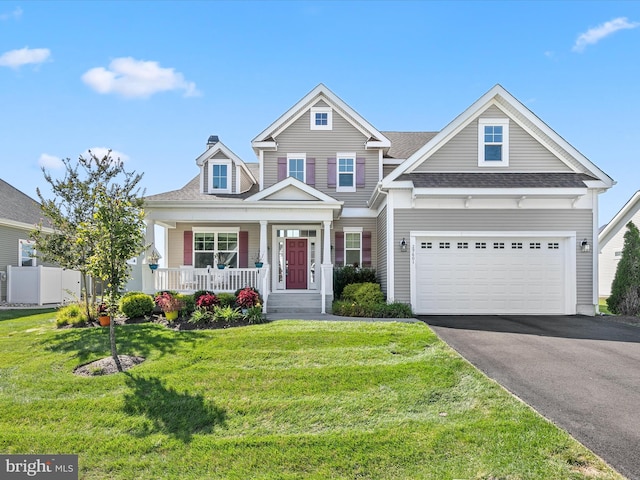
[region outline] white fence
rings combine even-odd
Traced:
[[[17,267],[7,266],[7,303],[40,304],[59,304],[81,298],[81,276],[80,272],[60,268],[39,266],[35,267]]]

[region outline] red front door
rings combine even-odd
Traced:
[[[286,282],[286,289],[307,289],[307,266],[308,262],[307,253],[307,239],[286,239],[286,246],[287,271]]]

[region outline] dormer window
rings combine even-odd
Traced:
[[[231,180],[230,176],[231,172],[231,162],[221,162],[218,161],[209,163],[209,193],[231,193]]]
[[[310,113],[310,126],[311,130],[332,130],[332,109],[329,107],[312,107]]]
[[[509,166],[509,119],[484,118],[478,120],[478,166],[484,167],[497,166]]]

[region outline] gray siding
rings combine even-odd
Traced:
[[[386,296],[387,290],[387,206],[380,213],[377,219],[377,261],[376,268],[378,280],[380,281],[382,289]]]
[[[478,121],[474,120],[419,167],[415,171],[419,172],[440,171],[505,171],[505,167],[478,167]],[[572,171],[569,167],[555,156],[522,128],[511,119],[509,126],[509,171],[538,171],[553,172]],[[507,115],[494,106],[484,111],[480,118],[505,118]]]
[[[6,265],[19,266],[19,261],[18,257],[19,249],[19,240],[30,240],[30,230],[23,229],[15,227],[4,226],[0,226],[0,272],[6,272]],[[0,282],[0,300],[6,300],[6,281]],[[37,261],[37,265],[51,266],[51,263],[42,262],[39,258]]]
[[[241,174],[240,183],[240,192],[237,193],[242,193],[247,191],[252,187],[253,183],[248,174],[242,169],[240,169]]]
[[[336,199],[345,202],[345,207],[366,207],[366,203],[379,179],[378,160],[378,150],[364,150],[364,144],[368,139],[341,116],[339,111],[333,110],[333,130],[310,130],[310,111],[304,114],[277,137],[278,151],[264,153],[264,189],[277,183],[277,157],[286,157],[288,153],[305,153],[307,158],[315,158],[315,188]],[[354,192],[336,192],[335,187],[327,188],[327,159],[336,157],[337,152],[355,152],[357,157],[362,157],[366,159],[365,186]]]
[[[578,241],[586,237],[592,245],[592,214],[590,210],[431,210],[397,209],[394,218],[395,230],[394,245],[399,243],[403,237],[408,239],[411,231],[506,231],[575,231]],[[593,304],[592,280],[593,272],[592,255],[577,251],[576,258],[577,304],[588,305]],[[410,303],[410,287],[409,283],[410,259],[409,252],[395,252],[395,300]]]
[[[334,223],[332,233],[332,245],[335,245],[335,231],[343,231],[344,227],[362,227],[363,231],[367,231],[371,232],[371,244],[372,266],[375,268],[378,262],[378,248],[376,218],[344,218]],[[335,264],[335,250],[332,253],[332,262]],[[334,265],[338,267],[342,265]]]

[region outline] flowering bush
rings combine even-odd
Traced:
[[[155,301],[156,305],[162,309],[164,313],[180,310],[183,306],[183,302],[177,297],[168,292],[163,292],[155,297]]]
[[[210,310],[215,306],[219,305],[220,301],[216,295],[211,293],[207,293],[200,296],[196,302],[197,307],[205,309]]]
[[[242,308],[250,308],[259,305],[260,301],[259,295],[257,291],[250,287],[246,287],[238,292],[236,300],[237,305]]]

